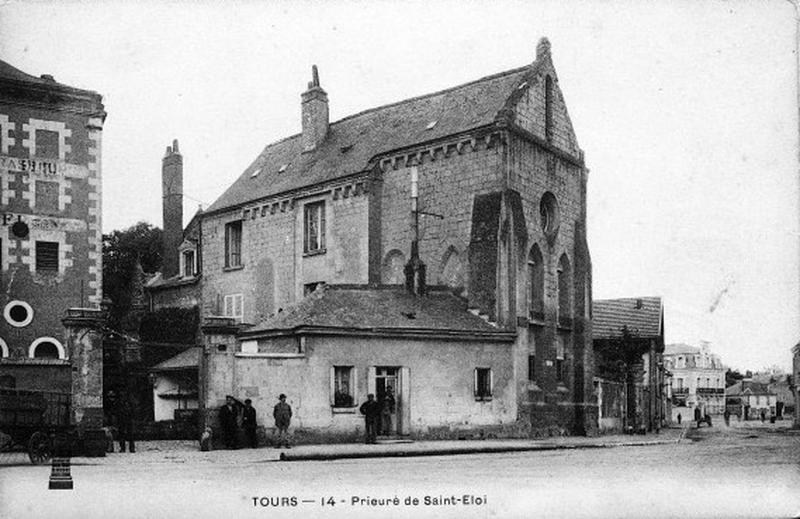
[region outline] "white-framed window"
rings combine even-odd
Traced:
[[[305,204],[304,209],[304,253],[319,253],[325,251],[326,215],[325,212],[325,200],[321,201]]]
[[[27,326],[33,320],[34,312],[31,306],[26,302],[18,300],[13,300],[7,304],[4,308],[3,314],[6,321],[11,325],[19,328]]]
[[[476,367],[474,370],[474,395],[476,400],[481,400],[486,401],[492,399],[493,377],[491,368],[481,367]]]
[[[186,249],[181,252],[180,260],[181,266],[181,273],[183,277],[194,277],[197,272],[197,266],[196,249]]]
[[[225,268],[233,268],[242,266],[242,220],[236,221],[225,223]]]
[[[62,344],[56,339],[52,337],[40,337],[32,342],[29,348],[29,358],[46,359],[66,359],[66,351]]]
[[[335,408],[350,408],[357,405],[356,390],[356,370],[354,366],[332,366],[331,371],[331,405]]]
[[[9,357],[9,352],[8,347],[5,341],[1,338],[0,339],[0,358],[5,358]]]
[[[243,294],[239,293],[240,294],[233,294],[225,295],[223,299],[223,316],[233,318],[242,321],[243,319]]]

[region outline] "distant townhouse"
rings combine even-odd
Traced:
[[[701,416],[722,414],[725,410],[725,369],[719,356],[711,353],[709,344],[703,341],[700,348],[680,343],[666,345],[664,356],[666,368],[673,374],[669,391],[672,401],[673,420],[680,413],[683,419],[693,420],[695,407],[700,409]]]
[[[302,132],[269,145],[215,203],[199,216],[199,239],[192,241],[179,227],[166,253],[176,257],[177,272],[173,265],[148,287],[153,301],[168,306],[197,283],[203,320],[203,351],[199,359],[199,404],[206,424],[216,426],[216,411],[227,393],[250,398],[261,416],[268,416],[277,394],[286,393],[295,411],[294,423],[303,434],[351,439],[361,425],[356,406],[371,392],[380,399],[390,386],[398,399],[392,434],[439,437],[478,434],[583,433],[597,428],[592,384],[591,307],[591,267],[586,238],[586,170],[552,63],[548,40],[541,40],[533,63],[445,90],[358,113],[330,123],[327,96],[315,67],[307,89],[301,96]],[[186,276],[187,252],[201,267]],[[164,161],[178,152],[174,144]]]
[[[775,393],[770,391],[767,384],[746,379],[738,382],[725,390],[725,396],[727,409],[734,415],[738,416],[743,420],[754,420],[764,418],[770,418],[776,415],[776,403],[777,399]]]

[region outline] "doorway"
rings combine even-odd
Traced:
[[[388,436],[394,436],[399,434],[399,429],[398,410],[400,406],[399,397],[399,369],[395,367],[376,367],[375,386],[376,400],[381,403],[382,407],[381,420],[379,431],[379,435]]]

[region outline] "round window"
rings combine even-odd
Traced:
[[[14,300],[10,302],[5,306],[3,314],[7,322],[13,326],[18,327],[23,327],[29,325],[33,318],[33,310],[29,304],[23,301]]]
[[[546,192],[542,197],[540,203],[540,221],[541,227],[548,238],[551,238],[555,236],[558,230],[559,224],[559,210],[556,198],[551,192]]]

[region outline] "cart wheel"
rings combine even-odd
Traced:
[[[44,432],[35,432],[31,437],[28,444],[28,452],[30,460],[34,464],[40,464],[45,463],[52,457],[52,447],[50,439]]]

